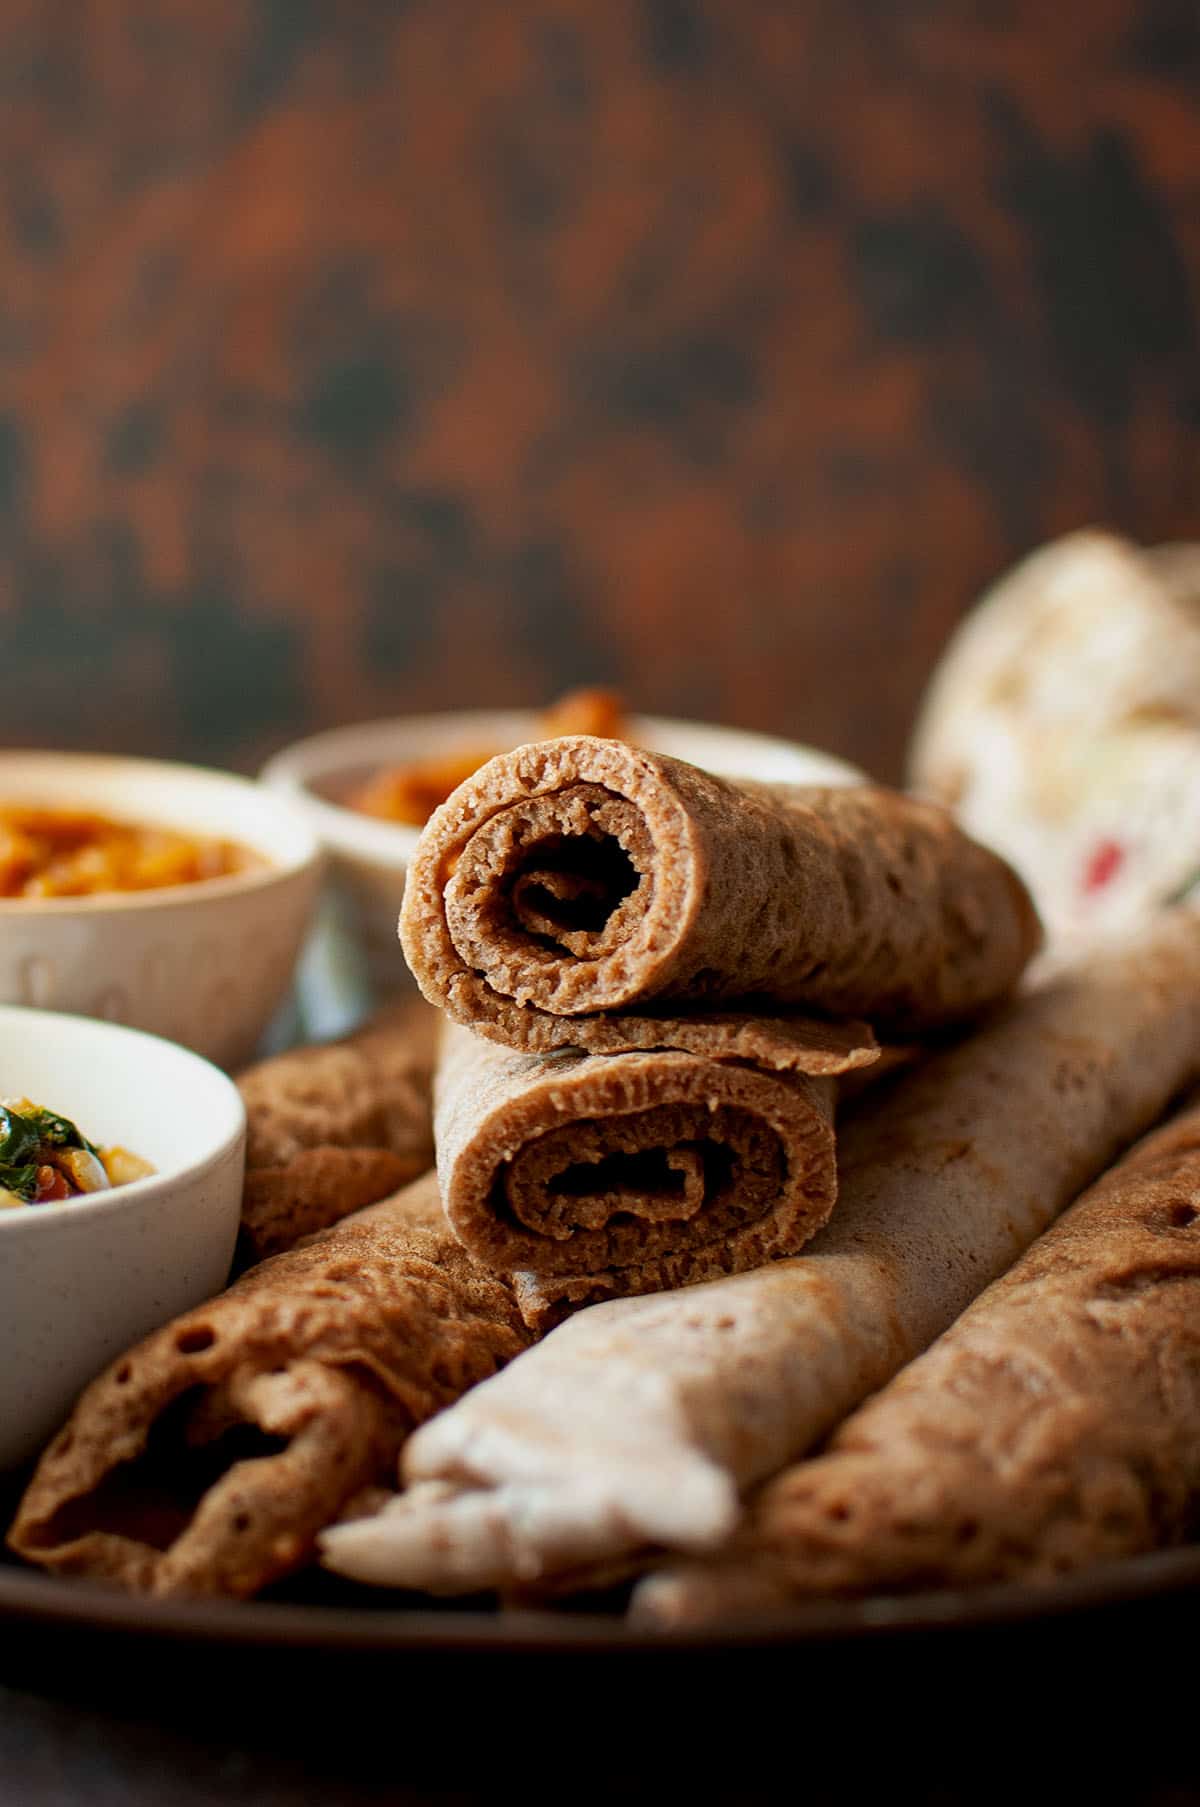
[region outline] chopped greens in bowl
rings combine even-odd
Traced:
[[[88,1140],[71,1120],[21,1097],[0,1101],[0,1209],[64,1202],[153,1174],[152,1164],[120,1147],[99,1147]]]

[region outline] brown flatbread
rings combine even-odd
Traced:
[[[671,1046],[671,1022],[663,1020],[664,1045],[652,1051],[596,1055],[568,1049],[540,1056],[492,1044],[451,1023],[444,1033],[434,1092],[439,1181],[449,1221],[470,1252],[486,1267],[515,1275],[518,1301],[527,1323],[543,1332],[579,1305],[710,1279],[797,1252],[828,1218],[836,1198],[832,1076],[875,1060],[879,1050],[867,1025],[832,1025],[805,1018],[767,1020],[727,1011],[678,1024],[688,1047]]]
[[[482,1035],[533,1051],[571,1044],[608,1052],[648,1045],[638,1017],[672,999],[710,1004],[753,996],[836,1016],[861,1017],[904,1036],[971,1015],[1010,990],[1040,940],[1038,921],[1024,887],[1003,861],[967,838],[940,809],[878,787],[771,787],[730,783],[668,757],[607,740],[576,736],[526,746],[487,763],[432,816],[409,870],[400,925],[405,954],[425,997]]]
[[[1178,910],[1164,914],[1128,945],[1099,953],[1040,993],[1021,998],[976,1034],[866,1096],[839,1131],[840,1198],[831,1220],[799,1257],[680,1291],[608,1302],[574,1315],[516,1362],[419,1431],[403,1454],[409,1489],[377,1516],[331,1530],[321,1542],[324,1561],[364,1579],[452,1592],[530,1585],[592,1564],[609,1565],[650,1545],[692,1553],[720,1547],[737,1525],[740,1493],[800,1457],[930,1343],[1043,1231],[1130,1139],[1154,1122],[1181,1087],[1200,1078],[1200,919]]]
[[[638,1615],[662,1623],[695,1623],[816,1593],[970,1584],[1019,1578],[1045,1580],[1088,1565],[1183,1541],[1195,1526],[1200,1470],[1200,1100],[1144,1141],[1095,1185],[923,1355],[842,1425],[825,1455],[787,1470],[763,1491],[723,1561],[652,1578],[642,1585]]]
[[[26,1560],[57,1572],[100,1577],[134,1591],[249,1596],[311,1558],[315,1537],[365,1488],[394,1479],[397,1453],[412,1428],[490,1374],[530,1342],[506,1285],[479,1272],[447,1228],[432,1173],[408,1189],[249,1271],[225,1294],[169,1324],[122,1357],[84,1392],[70,1420],[44,1454],[7,1537],[10,1547]]]
[[[437,1016],[420,998],[410,999],[381,1013],[356,1033],[335,1043],[299,1048],[262,1062],[241,1075],[238,1084],[248,1113],[247,1166],[243,1197],[241,1251],[244,1265],[288,1249],[297,1241],[390,1194],[428,1170],[433,1162],[431,1095]]]

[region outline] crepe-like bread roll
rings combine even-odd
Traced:
[[[241,1251],[248,1260],[262,1259],[392,1193],[427,1171],[433,1163],[431,1096],[437,1016],[422,1000],[414,998],[381,1013],[363,1028],[335,1043],[298,1048],[262,1062],[239,1076],[238,1085],[247,1111],[247,1162],[241,1221]]]
[[[451,1592],[541,1582],[590,1563],[610,1563],[647,1545],[694,1551],[719,1545],[737,1523],[739,1491],[804,1453],[944,1330],[982,1289],[1002,1272],[1130,1139],[1156,1120],[1176,1090],[1200,1075],[1200,919],[1174,911],[1127,947],[1115,948],[1015,1004],[982,1031],[865,1099],[841,1132],[839,1204],[830,1222],[800,1257],[678,1292],[606,1303],[582,1312],[417,1434],[405,1452],[404,1473],[414,1486],[377,1516],[331,1530],[321,1545],[328,1565],[358,1577]]]
[[[476,1270],[445,1224],[432,1173],[408,1189],[249,1271],[226,1293],[169,1324],[119,1359],[83,1393],[69,1422],[45,1451],[8,1534],[9,1546],[28,1561],[58,1572],[100,1577],[137,1592],[248,1595],[311,1558],[316,1534],[365,1488],[394,1479],[397,1452],[411,1429],[496,1369],[530,1342],[507,1287]]]
[[[648,1577],[634,1602],[638,1617],[658,1623],[693,1623],[810,1594],[1052,1577],[1095,1563],[1182,1541],[1194,1527],[1200,1468],[1200,1103],[1193,1104],[1103,1177],[922,1356],[844,1423],[823,1456],[787,1470],[764,1490],[723,1560]]]
[[[443,1036],[436,1082],[435,1120],[439,1178],[448,1219],[470,1252],[486,1267],[516,1275],[518,1300],[527,1323],[543,1332],[573,1308],[609,1297],[655,1291],[742,1270],[799,1250],[828,1218],[838,1190],[832,1122],[835,1074],[874,1062],[879,1051],[866,1024],[834,1025],[798,1017],[772,1020],[726,1011],[675,1023],[660,1023],[664,1044],[656,1050],[597,1055],[566,1049],[542,1056],[497,1046],[450,1022]]]
[[[969,840],[942,811],[886,789],[735,785],[676,760],[610,740],[573,736],[525,746],[487,763],[433,814],[409,869],[401,918],[404,952],[425,997],[482,1035],[535,1051],[572,1043],[599,1052],[658,1045],[656,1025],[640,1020],[648,1008],[683,999],[709,1004],[754,995],[836,1016],[864,1017],[896,1034],[912,1034],[970,1015],[1010,990],[1039,941],[1040,929],[1023,885],[1000,859]]]
[[[1197,547],[1185,543],[1149,551],[1108,533],[1072,532],[1029,556],[991,588],[958,628],[933,675],[913,737],[909,766],[917,789],[953,809],[964,828],[1009,859],[1030,886],[1051,941],[1075,946],[1131,927],[1186,893],[1200,874],[1200,620]]]

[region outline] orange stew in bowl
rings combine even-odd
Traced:
[[[0,803],[0,898],[44,898],[86,896],[98,893],[137,891],[190,884],[241,872],[259,863],[257,855],[236,843],[120,821],[80,809]]]
[[[22,1098],[0,1101],[0,1210],[60,1203],[146,1177],[156,1171],[149,1162],[121,1147],[98,1147],[86,1139],[71,1120]]]
[[[466,747],[450,753],[381,770],[345,798],[349,806],[364,813],[421,828],[440,805],[483,764],[507,748],[495,746]],[[621,739],[627,738],[627,723],[623,707],[617,695],[601,689],[582,689],[568,693],[540,714],[530,738],[540,740],[579,734]]]

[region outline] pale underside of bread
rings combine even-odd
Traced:
[[[394,1482],[396,1456],[410,1430],[527,1346],[529,1340],[506,1285],[477,1271],[447,1229],[432,1176],[249,1271],[226,1293],[169,1324],[120,1358],[84,1392],[67,1424],[44,1453],[9,1532],[9,1546],[27,1560],[59,1573],[93,1576],[138,1592],[247,1595],[312,1558],[315,1536],[367,1487]]]
[[[825,1454],[791,1467],[762,1490],[728,1549],[709,1563],[686,1564],[647,1578],[634,1600],[637,1617],[656,1624],[700,1624],[814,1595],[1053,1578],[1076,1569],[1182,1541],[1195,1526],[1200,1472],[1200,1104],[1194,1101],[1106,1174],[922,1356],[841,1425]]]
[[[533,1052],[570,1044],[603,1053],[659,1045],[658,1011],[754,999],[760,1011],[799,1006],[834,1017],[864,1017],[893,1034],[914,1034],[970,1016],[1011,990],[1040,938],[1036,916],[1023,886],[1002,860],[970,840],[941,810],[869,784],[837,788],[736,785],[669,758],[612,741],[575,736],[522,747],[481,767],[430,819],[409,869],[400,924],[406,957],[426,997],[477,1033]]]
[[[675,1293],[616,1301],[579,1312],[506,1370],[422,1430],[406,1448],[403,1469],[411,1487],[377,1517],[332,1531],[322,1544],[327,1563],[350,1574],[448,1592],[532,1585],[591,1562],[610,1563],[644,1545],[694,1552],[719,1547],[737,1525],[740,1493],[808,1451],[950,1324],[1200,1071],[1200,922],[1177,911],[1042,991],[1020,999],[980,1031],[862,1102],[842,1132],[839,1205],[828,1225],[798,1258]]]

